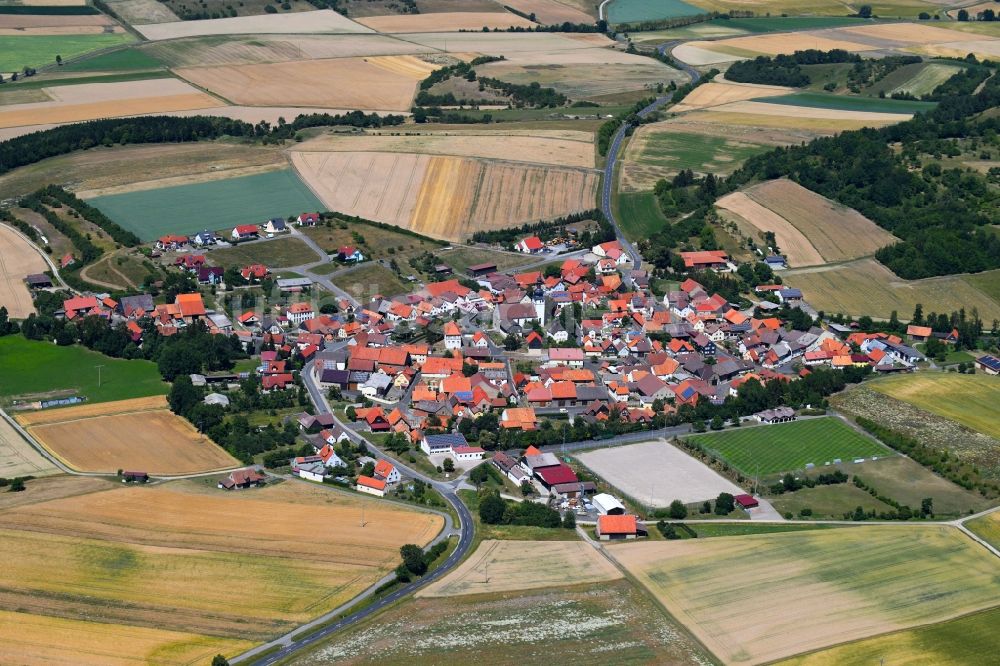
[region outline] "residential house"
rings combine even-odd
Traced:
[[[630,540],[648,536],[648,532],[644,525],[640,524],[635,515],[603,515],[599,516],[595,532],[599,539],[603,541],[614,540]]]
[[[259,229],[257,225],[237,225],[232,231],[231,236],[232,240],[237,241],[255,239],[259,237]]]
[[[341,246],[338,250],[336,254],[338,260],[346,262],[359,263],[365,261],[365,256],[360,250],[353,246]]]
[[[264,228],[265,232],[269,234],[281,233],[288,230],[285,220],[279,217],[271,219],[266,223]]]
[[[290,305],[286,310],[286,316],[291,323],[296,326],[301,325],[304,321],[315,318],[315,312],[312,306],[306,302],[298,302]]]
[[[320,217],[319,213],[301,213],[296,220],[298,225],[311,227],[316,225],[320,221]]]
[[[252,467],[232,471],[229,475],[218,482],[218,488],[229,490],[263,486],[265,483],[265,476],[259,472],[259,470]]]
[[[709,269],[716,270],[720,270],[728,267],[728,256],[726,252],[719,250],[701,250],[703,251],[679,252],[686,269],[701,270]]]
[[[544,245],[540,238],[536,236],[532,236],[523,239],[513,246],[519,252],[530,254],[535,254],[539,253],[544,249]]]
[[[392,485],[397,483],[401,480],[401,476],[395,465],[384,459],[379,459],[374,468],[374,478],[383,481],[388,485]]]
[[[444,342],[446,350],[451,350],[460,349],[462,346],[462,332],[457,323],[453,321],[448,321],[443,328]]]
[[[356,490],[360,492],[373,495],[379,497],[385,497],[387,484],[385,481],[362,475],[357,477]]]

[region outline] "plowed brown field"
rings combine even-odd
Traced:
[[[20,415],[16,419],[54,455],[72,468],[86,472],[114,472],[118,469],[139,470],[155,475],[180,475],[236,467],[239,463],[221,448],[199,433],[190,423],[169,411],[163,395],[108,403],[92,404]]]

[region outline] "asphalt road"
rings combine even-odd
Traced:
[[[388,606],[447,574],[458,565],[472,546],[474,531],[472,515],[457,495],[455,485],[434,480],[411,468],[397,462],[396,466],[406,475],[421,480],[433,486],[457,512],[460,523],[458,544],[449,557],[431,573],[399,588],[387,596],[353,613],[302,638],[290,642],[279,650],[256,660],[250,654],[244,659],[237,658],[232,661],[262,666],[274,664],[309,646],[322,641],[334,633],[374,615]],[[302,376],[311,399],[318,413],[332,413],[326,399],[311,373],[307,370]],[[334,418],[355,441],[363,444],[376,455],[382,454],[376,447],[342,423],[334,413]]]
[[[612,197],[614,185],[614,174],[617,164],[621,146],[630,128],[628,124],[623,124],[618,130],[614,136],[608,150],[601,197],[601,207],[607,219],[614,228],[616,236],[624,249],[633,260],[633,268],[637,270],[641,268],[641,257],[637,249],[624,235],[621,230],[612,208]],[[637,113],[640,118],[644,118],[670,102],[673,93],[660,97]],[[700,73],[692,67],[686,64],[678,62],[679,68],[691,77],[691,83],[697,82],[701,77]],[[662,55],[681,42],[672,41],[661,45],[657,49]]]

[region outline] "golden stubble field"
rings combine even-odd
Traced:
[[[358,23],[381,33],[413,33],[436,32],[479,31],[484,27],[505,29],[509,27],[518,27],[527,28],[536,25],[529,20],[508,12],[499,11],[497,12],[441,12],[426,14],[403,14],[366,17],[358,19]]]
[[[208,108],[222,106],[221,101],[181,81],[174,79],[154,79],[126,82],[79,84],[45,88],[44,92],[50,97],[50,101],[9,105],[0,108],[0,128],[68,123],[103,118]]]
[[[725,663],[756,664],[832,645],[931,622],[943,620],[1000,604],[1000,583],[997,559],[953,527],[890,525],[750,536],[620,545],[609,551],[687,627]]]
[[[681,103],[671,108],[672,112],[678,113],[712,107],[732,102],[749,100],[763,97],[784,95],[794,92],[793,88],[774,86],[713,81],[698,87],[683,99]]]
[[[238,467],[239,463],[223,449],[201,434],[187,421],[169,411],[164,395],[97,404],[90,404],[17,415],[17,420],[37,440],[65,464],[78,471],[114,473],[118,469],[144,471],[153,475],[179,475]]]
[[[144,37],[152,41],[185,37],[215,35],[291,34],[312,33],[328,33],[343,34],[372,32],[371,30],[331,10],[319,10],[273,15],[245,16],[217,19],[155,23],[134,26]]]
[[[268,637],[287,630],[351,598],[387,573],[399,561],[398,548],[405,543],[427,544],[439,531],[444,521],[438,516],[293,481],[258,489],[227,493],[204,481],[187,481],[152,487],[123,487],[0,510],[0,604],[24,614],[30,626],[55,628],[84,617],[99,624],[84,622],[64,634],[53,630],[41,654],[59,654],[78,649],[81,663],[104,663],[106,646],[93,641],[77,642],[77,635],[88,632],[124,642],[132,634],[143,639],[134,650],[120,650],[134,659],[171,663],[195,663],[187,654],[205,649],[230,655]],[[37,648],[35,631],[26,636],[11,635],[0,640],[0,660],[6,663]],[[365,525],[360,524],[362,502]]]
[[[622,578],[621,572],[605,557],[592,546],[582,541],[505,541],[487,540],[482,542],[474,553],[462,565],[442,579],[419,591],[417,597],[446,597],[500,592],[603,582]]]
[[[765,181],[740,192],[734,192],[720,199],[716,205],[736,216],[737,222],[755,237],[761,237],[765,231],[774,232],[778,246],[791,265],[797,267],[844,261],[874,254],[875,250],[898,241],[895,237],[856,211],[829,200],[787,179]]]
[[[503,228],[533,220],[548,219],[593,207],[599,175],[594,171],[456,157],[419,155],[408,153],[341,152],[292,152],[292,161],[297,171],[330,209],[398,225],[432,237],[454,240],[464,239],[477,230]]]
[[[38,250],[16,231],[8,226],[0,224],[0,304],[6,307],[10,318],[23,319],[35,311],[31,294],[24,280],[28,274],[41,273],[48,269],[48,265]]]
[[[409,111],[418,83],[438,66],[415,57],[402,55],[330,59],[214,67],[192,67],[176,69],[178,75],[235,103],[254,106],[287,105],[390,111]]]

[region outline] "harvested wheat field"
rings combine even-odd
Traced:
[[[730,213],[733,219],[745,234],[759,241],[765,232],[774,232],[776,244],[791,267],[817,265],[826,263],[823,257],[806,237],[786,219],[750,198],[746,193],[737,191],[720,198],[715,204],[718,208]]]
[[[944,43],[957,41],[955,31],[919,23],[885,23],[846,28],[840,28],[833,31],[850,39],[856,37],[879,40],[876,44],[883,45],[890,45],[925,44]]]
[[[901,279],[880,263],[873,259],[863,259],[839,265],[814,267],[784,272],[784,281],[791,286],[802,289],[805,298],[814,308],[830,313],[840,313],[850,316],[866,315],[887,320],[895,310],[902,317],[912,312],[917,304],[922,304],[925,312],[951,312],[959,302],[969,311],[975,306],[985,322],[1000,317],[1000,303],[959,276],[946,276],[912,281]]]
[[[412,56],[384,56],[369,58],[348,58],[251,65],[182,68],[175,70],[178,75],[237,104],[254,106],[287,105],[375,110],[409,111],[418,82],[436,67]]]
[[[716,205],[736,216],[736,221],[749,236],[761,238],[766,231],[774,232],[778,246],[792,267],[809,266],[848,260],[871,255],[880,248],[898,241],[893,235],[879,227],[856,211],[838,204],[810,191],[787,179],[778,179],[756,185],[742,192],[734,192],[720,199]]]
[[[27,274],[40,273],[49,269],[48,264],[37,249],[17,231],[0,223],[0,305],[5,306],[11,319],[23,319],[35,312],[32,296],[24,281]]]
[[[417,232],[437,238],[458,239],[467,237],[477,230],[505,228],[534,220],[550,219],[590,208],[595,200],[599,177],[597,172],[488,162],[467,159],[433,157],[429,165],[423,186],[418,197],[411,228]]]
[[[553,587],[609,581],[622,578],[621,572],[593,546],[580,541],[505,541],[485,540],[478,546],[477,550],[454,571],[417,593],[417,597],[445,597]]]
[[[42,411],[18,416],[17,420],[48,450],[67,465],[79,471],[112,473],[119,469],[140,470],[153,475],[180,475],[235,467],[240,464],[221,448],[200,433],[187,421],[169,411],[163,396],[144,398]]]
[[[435,32],[479,31],[484,27],[505,29],[509,27],[532,27],[536,24],[515,14],[504,12],[440,12],[442,13],[389,15],[360,18],[357,22],[380,33],[412,33]]]
[[[406,41],[454,54],[475,53],[502,54],[509,58],[518,53],[535,53],[564,50],[578,50],[599,45],[612,43],[605,37],[599,35],[600,42],[596,43],[584,42],[568,34],[546,33],[511,33],[507,32],[491,33],[455,33],[425,32],[406,35]]]
[[[594,23],[594,17],[575,7],[570,6],[556,0],[505,0],[504,4],[526,14],[535,14],[536,20],[543,25],[553,25],[567,22],[577,24],[590,24]]]
[[[331,10],[319,10],[287,14],[251,16],[151,24],[134,26],[148,40],[158,40],[210,35],[332,33],[365,33],[371,30]]]
[[[47,460],[27,442],[20,435],[6,419],[0,417],[0,478],[11,478],[29,475],[39,477],[55,474],[59,471],[51,462]]]
[[[997,560],[953,527],[894,525],[735,537],[621,545],[608,551],[620,562],[724,663],[756,664],[836,644],[953,617],[994,606],[1000,596]],[[764,599],[779,600],[762,613],[754,609]]]
[[[740,127],[773,131],[777,130],[795,133],[811,133],[817,135],[831,135],[843,131],[868,127],[879,127],[900,122],[896,114],[863,114],[868,119],[853,117],[858,112],[842,111],[835,112],[840,116],[818,118],[795,114],[794,110],[810,111],[802,107],[788,107],[784,115],[775,115],[768,109],[763,109],[764,113],[732,111],[727,106],[692,112],[679,117],[687,121],[707,126],[716,125],[727,128]],[[759,107],[776,107],[782,105],[766,104],[761,103]],[[734,104],[756,104],[751,102],[740,102]],[[872,118],[877,115],[883,118]]]
[[[746,193],[753,201],[785,219],[807,239],[827,262],[837,262],[872,255],[879,249],[899,241],[896,237],[853,209],[839,204],[809,190],[788,179],[779,179],[765,182],[749,188]]]
[[[253,641],[203,636],[149,627],[135,627],[83,621],[77,619],[35,615],[22,612],[0,611],[0,661],[5,663],[70,664],[81,666],[125,666],[137,663],[148,663],[184,665],[209,662],[217,654],[237,654],[253,646]]]
[[[173,79],[157,79],[128,82],[98,83],[72,85],[43,88],[53,101],[13,105],[0,108],[0,127],[12,127],[67,123],[109,117],[117,117],[222,106],[220,101],[179,80]]]
[[[233,493],[215,489],[213,480],[195,480],[150,487],[124,487],[0,510],[0,553],[6,566],[0,572],[0,603],[39,616],[76,618],[82,616],[124,629],[146,628],[191,634],[163,644],[160,649],[190,649],[212,636],[257,642],[290,629],[348,600],[390,571],[399,562],[398,548],[405,543],[428,544],[444,525],[439,516],[294,481]],[[301,538],[303,524],[323,525],[307,539]],[[50,637],[56,649],[68,646],[59,636]],[[365,526],[359,522],[363,503]],[[35,555],[45,551],[44,561]]]
[[[19,506],[41,503],[56,499],[75,496],[117,488],[121,486],[119,481],[110,477],[90,477],[60,474],[47,476],[29,482],[31,492],[9,493],[0,493],[0,512]]]
[[[533,220],[550,219],[593,206],[599,176],[595,171],[495,162],[466,158],[419,155],[410,153],[340,152],[296,152],[291,153],[293,165],[323,202],[332,210],[395,224],[429,236],[451,240],[463,239],[480,229],[503,228]]]
[[[795,127],[797,118],[806,121],[815,119],[832,120],[848,125],[854,121],[865,123],[865,126],[875,127],[902,122],[911,118],[913,114],[858,111],[789,105],[752,101],[738,101],[707,109],[707,113],[719,113],[750,116],[777,116],[788,119],[787,123]],[[753,122],[758,122],[755,118]]]
[[[426,155],[365,152],[295,152],[289,153],[295,168],[328,209],[409,228],[430,158]]]
[[[432,48],[416,45],[386,36],[371,34],[355,34],[351,35],[301,35],[293,37],[274,35],[221,39],[217,37],[200,37],[151,43],[141,48],[144,52],[172,67],[216,66],[271,63],[292,61],[370,56],[416,54],[433,52]]]
[[[405,134],[395,133],[337,134],[323,135],[298,145],[294,151],[310,152],[333,151],[406,153],[513,160],[535,163],[588,168],[594,167],[593,133],[568,130],[533,130],[525,134],[468,130],[452,131],[445,133],[414,132]]]
[[[711,82],[698,87],[683,99],[681,103],[671,108],[671,112],[682,112],[713,107],[732,102],[750,100],[762,97],[784,95],[795,91],[791,88],[778,86],[732,83],[728,82],[722,83]]]
[[[685,43],[685,47],[702,49],[713,52],[741,57],[752,57],[756,55],[767,55],[790,54],[796,51],[814,49],[826,51],[834,49],[841,49],[853,52],[863,52],[877,49],[877,47],[858,41],[852,41],[848,35],[841,36],[836,30],[829,30],[822,35],[815,32],[781,33],[754,35],[726,39],[715,41],[697,41]],[[684,59],[678,48],[675,52],[678,57]]]

